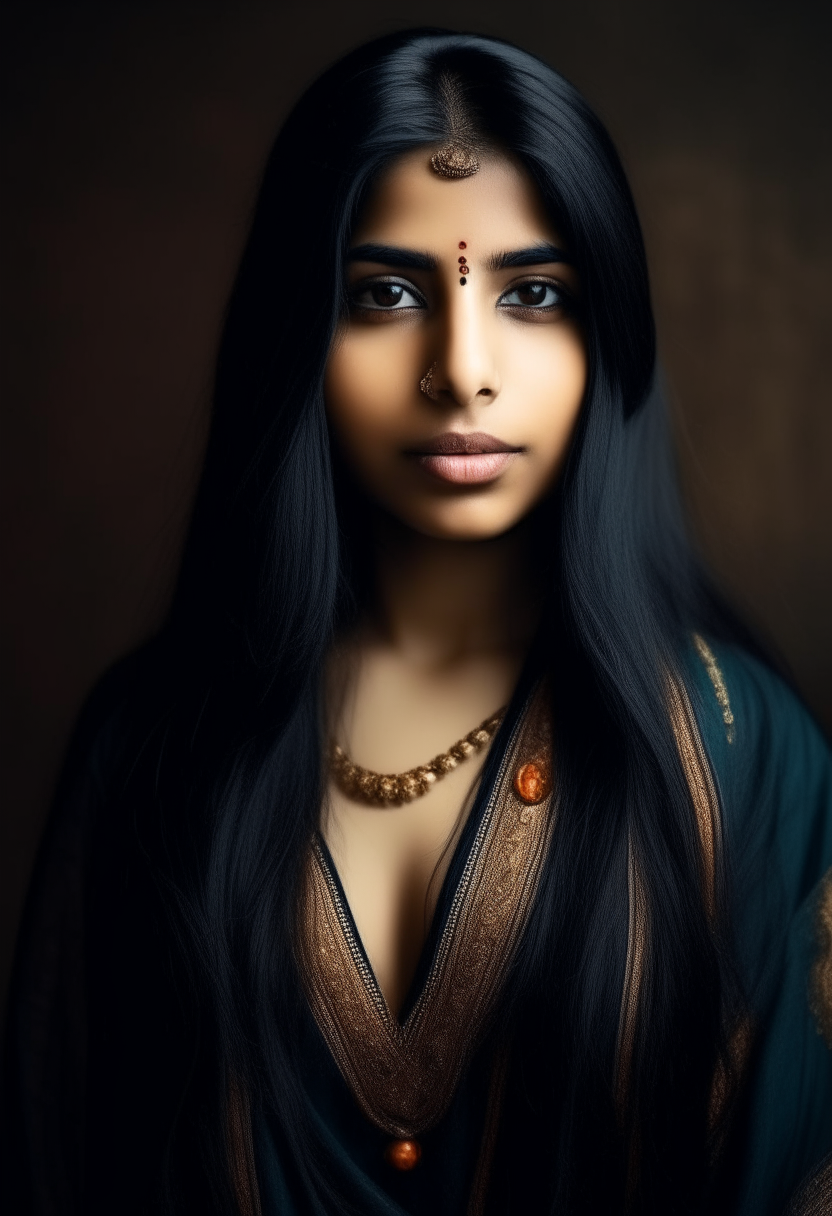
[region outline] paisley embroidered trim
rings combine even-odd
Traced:
[[[483,1038],[504,978],[527,921],[553,828],[552,792],[536,805],[527,805],[513,789],[512,776],[519,763],[533,761],[549,774],[552,766],[551,733],[545,696],[540,688],[513,733],[460,880],[423,991],[403,1024],[391,1013],[360,948],[319,841],[313,842],[302,887],[297,946],[301,973],[310,1007],[331,1053],[366,1117],[393,1138],[410,1138],[435,1125],[447,1110],[462,1072]]]
[[[820,884],[815,911],[815,924],[818,950],[810,975],[810,1007],[816,1021],[818,1030],[828,1045],[832,1049],[832,868],[829,868]]]
[[[715,655],[702,636],[698,634],[692,634],[692,640],[695,648],[705,667],[714,689],[717,701],[722,711],[722,715],[726,730],[727,742],[733,743],[735,735],[734,727],[735,719],[731,708],[726,684],[721,670],[717,663]]]

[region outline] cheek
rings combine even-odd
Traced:
[[[525,425],[538,469],[544,475],[554,474],[562,463],[581,408],[587,381],[587,360],[582,338],[576,330],[563,330],[553,342],[530,343],[515,369],[516,382]]]
[[[334,348],[327,363],[324,385],[327,414],[342,443],[350,450],[372,436],[381,439],[395,434],[412,400],[419,377],[417,366],[409,351],[383,332],[383,327],[379,326],[377,331],[370,330],[367,334],[350,334]]]
[[[395,395],[395,388],[383,377],[373,372],[374,364],[368,345],[350,340],[341,343],[331,354],[327,364],[324,387],[327,416],[342,447],[358,464],[372,463],[372,457],[377,448],[377,440],[382,437],[391,420],[390,397]]]

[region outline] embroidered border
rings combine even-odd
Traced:
[[[832,1153],[819,1163],[810,1177],[804,1179],[798,1191],[793,1197],[784,1216],[827,1216],[832,1208]]]
[[[668,674],[666,686],[668,712],[692,802],[700,841],[703,897],[709,920],[713,921],[716,913],[716,858],[721,838],[721,815],[716,788],[687,691],[679,680]],[[629,921],[628,944],[619,1028],[616,1076],[616,1093],[619,1109],[623,1106],[629,1078],[637,1022],[639,998],[645,970],[645,958],[649,934],[649,909],[631,845],[628,860]]]
[[[405,1138],[420,1134],[438,1122],[448,1107],[465,1066],[480,1043],[533,902],[554,822],[551,791],[539,805],[526,805],[513,790],[512,778],[520,757],[551,768],[551,740],[545,696],[540,688],[514,732],[455,896],[428,978],[415,1006],[403,1025],[392,1016],[354,937],[335,882],[319,844],[313,844],[304,880],[297,946],[301,972],[312,1012],[337,1065],[367,1118],[392,1137]]]
[[[809,985],[811,1010],[815,1018],[818,1030],[830,1048],[832,1048],[832,867],[821,880],[815,910],[815,925],[817,940],[817,954],[811,970]]]
[[[735,735],[734,726],[735,722],[724,677],[713,652],[707,643],[701,635],[694,633],[692,637],[692,641],[712,683],[718,704],[720,705],[728,743],[733,743]]]

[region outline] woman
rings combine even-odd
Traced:
[[[20,1106],[12,1121],[28,1208],[39,1212],[682,1213],[779,1213],[813,1173],[796,1210],[823,1211],[824,1155],[832,1149],[832,1063],[828,941],[814,942],[812,918],[830,914],[822,878],[832,863],[832,763],[818,730],[716,597],[684,538],[665,439],[643,248],[629,190],[609,139],[580,96],[552,70],[519,49],[483,37],[416,31],[373,42],[335,65],[302,98],[274,146],[228,316],[219,360],[210,447],[172,612],[162,635],[103,681],[80,726],[30,905],[12,1028]]]

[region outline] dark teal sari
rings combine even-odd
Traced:
[[[822,1160],[832,1151],[832,861],[832,756],[825,740],[797,697],[767,668],[738,650],[709,647],[696,639],[684,681],[719,803],[741,974],[750,1016],[740,1064],[741,1088],[722,1171],[731,1181],[727,1209],[735,1216],[781,1216],[791,1201],[794,1213],[832,1212],[832,1188]],[[410,1173],[400,1173],[387,1164],[384,1150],[390,1139],[360,1108],[311,1015],[303,1051],[303,1070],[331,1175],[348,1202],[366,1216],[457,1216],[491,1209],[487,1196],[472,1195],[489,1117],[489,1081],[499,1044],[486,1043],[465,1070],[448,1111],[422,1138],[423,1158]],[[303,1198],[293,1194],[278,1138],[267,1113],[257,1112],[253,1122],[256,1179],[263,1216],[287,1216],[304,1211]],[[456,851],[416,984],[422,983],[452,903],[453,892],[476,845],[476,811]],[[547,1162],[536,1153],[522,1168],[540,1172],[539,1194],[545,1197]]]
[[[127,669],[99,691],[82,721],[45,842],[24,925],[8,1022],[3,1166],[0,1172],[0,1208],[36,1216],[143,1216],[160,1208],[172,1119],[192,1089],[194,1040],[200,1012],[180,1003],[186,985],[171,989],[170,950],[152,871],[136,853],[134,824],[146,798],[122,808],[110,787],[123,732],[119,714],[134,701],[135,672]],[[737,649],[691,647],[684,677],[698,748],[719,808],[741,981],[749,1013],[739,1068],[741,1084],[715,1175],[721,1189],[708,1216],[821,1216],[832,1211],[832,910],[832,758],[828,745],[799,700],[772,671]],[[423,1156],[413,1171],[396,1171],[386,1162],[396,1104],[384,1103],[399,1082],[373,1076],[374,1051],[363,1042],[364,1063],[334,1045],[332,1011],[325,984],[311,1000],[299,1045],[299,1061],[327,1176],[350,1209],[363,1216],[526,1216],[545,1211],[552,1164],[540,1111],[523,1106],[522,1025],[511,1044],[502,1042],[486,1016],[500,977],[471,1005],[482,1030],[469,1054],[454,1053],[470,1027],[454,1003],[432,1005],[445,1053],[434,1058],[421,1042],[421,1102],[426,1111],[437,1093],[448,1091],[418,1134]],[[528,879],[532,853],[517,852],[521,838],[492,831],[493,856],[485,846],[489,800],[476,804],[456,849],[406,1012],[418,1011],[425,992],[447,977],[475,984],[497,958],[505,964],[534,894],[527,881],[508,893],[501,877],[483,906],[499,910],[462,950],[459,926],[474,903],[458,900],[477,863],[485,894],[501,849],[508,846]],[[217,1153],[228,1153],[241,1216],[306,1216],[311,1202],[274,1118],[233,1091],[229,1135],[219,1128]],[[204,1178],[205,1113],[224,1108],[228,1077],[212,1073],[209,1040],[203,1082],[179,1123],[184,1210],[202,1213],[217,1208],[213,1182]],[[493,794],[524,828],[545,823],[545,801],[525,808],[512,797],[511,741]],[[355,946],[350,965],[361,963],[360,941]]]

